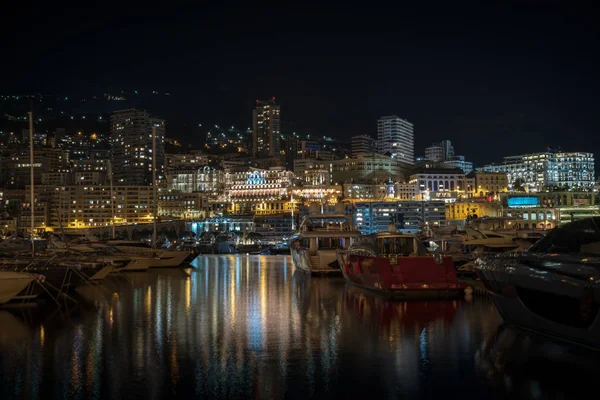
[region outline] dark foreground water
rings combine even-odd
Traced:
[[[100,288],[80,290],[79,305],[68,312],[58,312],[52,307],[0,310],[0,398],[148,399],[185,398],[355,398],[570,398],[576,390],[594,388],[596,364],[574,350],[505,327],[490,301],[478,298],[471,301],[412,303],[387,302],[372,294],[345,285],[341,279],[311,278],[294,272],[289,256],[200,256],[189,276],[181,270],[160,270],[128,275],[134,283],[112,278]]]

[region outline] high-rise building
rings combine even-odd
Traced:
[[[164,175],[164,153],[165,121],[151,117],[147,112],[135,109],[127,109],[114,112],[111,117],[111,125],[112,167],[114,175],[115,184],[124,185],[147,185],[152,183],[152,164],[154,155],[156,157],[157,179],[162,179]],[[152,153],[153,144],[152,133],[152,127],[156,127],[156,156]]]
[[[253,111],[253,144],[252,149],[254,157],[277,156],[280,152],[281,133],[280,122],[280,106],[275,103],[275,97],[271,100],[267,101],[257,101]]]
[[[396,116],[384,116],[379,119],[377,124],[378,140],[378,147],[379,153],[383,154],[390,153],[392,157],[403,163],[411,165],[414,164],[414,131],[413,124]]]
[[[437,162],[441,162],[448,161],[454,158],[455,154],[454,152],[454,148],[449,140],[445,140],[433,144],[425,149],[425,158],[430,161]]]
[[[352,137],[351,146],[351,153],[353,158],[370,153],[377,151],[377,142],[371,136],[367,135],[360,135]]]

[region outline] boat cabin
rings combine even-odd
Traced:
[[[403,256],[401,257],[413,256],[428,256],[430,255],[423,243],[414,235],[409,234],[391,233],[379,233],[362,237],[359,241],[349,248],[349,253],[358,255],[376,257]]]
[[[349,216],[342,214],[309,214],[302,221],[296,234],[290,241],[294,250],[294,244],[298,239],[302,248],[307,250],[310,263],[310,269],[314,271],[322,269],[331,270],[330,264],[336,261],[336,250],[347,250],[352,244],[354,240],[360,237],[361,233],[353,227]]]

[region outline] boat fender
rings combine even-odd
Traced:
[[[471,286],[467,286],[464,291],[465,293],[465,295],[470,296],[473,294],[473,288]]]

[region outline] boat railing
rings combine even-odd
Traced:
[[[313,231],[314,232],[358,232],[355,228],[344,226],[341,227],[337,226],[318,227],[304,226],[302,230],[304,232],[309,232]]]

